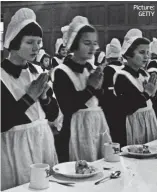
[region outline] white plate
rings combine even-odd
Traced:
[[[60,174],[66,177],[73,178],[86,178],[91,177],[99,173],[100,171],[96,168],[95,167],[96,171],[95,172],[87,174],[76,174],[75,170],[75,166],[76,160],[75,162],[71,162],[61,163],[54,166],[53,169],[55,172],[56,173]],[[88,163],[89,165],[91,164],[89,163]]]
[[[129,152],[128,149],[129,148],[132,146],[137,146],[137,147],[142,145],[129,145],[121,148],[122,151],[127,153],[131,156],[134,157],[145,158],[150,157],[157,156],[157,146],[149,146],[149,149],[150,153],[146,154],[148,153],[137,153]]]

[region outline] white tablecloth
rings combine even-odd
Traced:
[[[4,191],[7,192],[29,192],[33,191],[48,192],[104,192],[102,191],[111,192],[157,192],[157,158],[142,159],[138,159],[127,157],[121,156],[120,158],[120,162],[112,163],[107,162],[103,159],[93,162],[94,165],[99,168],[102,172],[95,176],[90,178],[84,179],[71,179],[65,178],[61,176],[57,177],[54,178],[58,180],[69,181],[75,181],[76,184],[72,187],[65,186],[55,183],[50,183],[50,187],[48,189],[44,190],[34,190],[29,188],[29,183],[13,188]],[[108,176],[113,170],[119,170],[122,172],[120,177],[116,179],[109,180],[105,182],[98,185],[94,185],[95,181],[96,181],[104,176]],[[110,170],[103,170],[103,167],[114,167]],[[152,141],[152,145],[157,144],[157,140],[153,142]]]

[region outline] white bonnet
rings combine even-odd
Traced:
[[[124,38],[124,39],[128,40],[126,39],[131,39],[129,38],[135,36],[142,37],[142,31],[136,28],[132,28],[134,29],[130,29],[126,34]]]
[[[76,18],[75,16],[69,26],[69,29],[67,35],[67,44],[66,46],[68,50],[70,49],[74,40],[80,29],[84,27],[85,26],[90,26],[92,27],[89,23],[87,18],[82,16],[76,16]]]
[[[106,55],[105,56],[105,52],[101,51],[99,54],[98,59],[97,57],[97,62],[100,63],[102,63],[103,60]]]
[[[113,38],[110,43],[110,44],[107,45],[106,50],[106,58],[119,58],[121,55],[121,46],[120,42],[117,38]]]
[[[134,28],[130,30],[126,33],[126,34],[124,38],[123,45],[122,46],[122,50],[121,54],[123,54],[124,55],[129,48],[136,39],[141,38],[142,38],[142,32],[138,29]]]
[[[153,38],[153,40],[150,44],[150,53],[154,53],[157,54],[157,38]]]
[[[24,27],[30,23],[34,22],[36,24],[41,28],[39,24],[36,21],[36,16],[33,10],[32,10],[28,8],[22,8],[20,9],[13,15],[9,24],[8,25],[7,30],[5,36],[4,46],[5,48],[9,48],[10,43]]]
[[[61,45],[63,45],[63,39],[62,38],[58,38],[56,41],[55,46],[55,52],[57,55],[60,48]]]
[[[67,42],[67,33],[69,29],[69,26],[67,24],[65,27],[64,25],[61,29],[61,31],[63,35],[62,39],[63,37],[63,45],[66,46]]]

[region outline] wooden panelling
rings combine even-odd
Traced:
[[[105,39],[106,35],[104,30],[99,30],[98,28],[98,35],[99,33],[98,38],[99,45],[103,51],[104,49],[105,51],[105,41],[106,43]]]
[[[51,32],[46,32],[45,34],[44,32],[43,44],[46,51],[47,52],[52,55],[53,55],[52,52],[52,47],[53,45],[51,43],[51,37],[52,39],[51,34],[52,36]]]
[[[155,30],[153,30],[149,31],[149,36],[150,40],[152,40],[154,36],[155,37],[157,38],[157,29]]]
[[[99,5],[93,6],[95,5],[91,6],[89,4],[88,11],[88,17],[90,22],[94,25],[104,25],[105,23],[105,9],[104,5]]]
[[[150,5],[149,4],[149,2],[145,2],[145,4],[143,2],[142,4],[140,3],[132,3],[128,4],[128,24],[133,25],[140,25],[138,26],[143,25],[149,25],[150,23],[150,21],[151,17],[149,16],[140,16],[140,13],[142,13],[138,10],[134,10],[134,5],[139,5],[139,6],[144,4],[145,5]]]
[[[84,6],[78,5],[80,6],[71,6],[71,12],[69,13],[70,15],[70,22],[73,18],[74,17],[78,15],[80,15],[86,17],[87,17],[87,8],[88,7]]]
[[[154,10],[153,11],[155,12],[153,17],[150,17],[150,21],[152,24],[156,24],[157,26],[157,1],[153,1],[155,2],[151,2],[150,5],[153,6],[154,6]],[[156,36],[157,36],[157,35],[156,34]]]
[[[119,4],[121,5],[109,5],[108,8],[108,24],[111,25],[118,25],[125,24],[125,8],[124,4]]]
[[[122,44],[124,36],[129,29],[133,28],[137,28],[141,29],[144,35],[152,40],[153,37],[157,37],[157,1],[151,2],[137,1],[125,1],[127,2],[121,1],[73,1],[30,1],[6,2],[2,1],[2,13],[4,17],[4,28],[5,30],[12,16],[18,9],[22,7],[26,7],[30,8],[34,10],[37,16],[37,20],[42,27],[44,32],[44,36],[43,39],[45,48],[48,53],[52,55],[54,54],[55,46],[56,39],[62,37],[61,28],[63,26],[68,25],[75,16],[78,15],[84,16],[88,18],[90,23],[94,25],[98,31],[100,48],[105,50],[106,44],[110,42],[113,37],[118,38]],[[155,12],[154,16],[140,17],[138,14],[139,11],[134,10],[133,7],[135,5],[151,5],[155,7]]]
[[[122,30],[109,30],[108,33],[108,42],[106,43],[110,43],[111,39],[113,38],[117,38],[121,43],[122,45],[124,37],[126,33],[126,31]]]

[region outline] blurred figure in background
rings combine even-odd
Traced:
[[[52,60],[52,64],[53,68],[61,64],[63,64],[64,60],[64,59],[67,55],[67,50],[64,44],[63,45],[63,40],[64,39],[60,38],[56,40],[55,49],[55,55]]]
[[[150,44],[150,60],[147,66],[147,70],[149,73],[150,74],[154,73],[157,74],[157,38],[153,38],[153,40]],[[153,94],[152,100],[153,104],[153,107],[155,111],[156,115],[157,118],[157,91],[154,96]]]
[[[104,89],[104,93],[102,98],[101,101],[101,105],[108,123],[110,130],[111,136],[113,141],[116,142],[120,143],[122,147],[123,146],[126,145],[126,141],[124,139],[123,134],[126,133],[122,130],[125,130],[125,119],[124,115],[122,115],[120,108],[120,106],[116,96],[115,97],[114,91],[113,78],[116,71],[122,69],[124,66],[120,60],[121,56],[121,45],[118,39],[117,38],[113,38],[110,43],[111,44],[107,44],[106,49],[106,56],[107,64],[103,71],[104,77],[104,79],[102,87]]]
[[[37,64],[41,66],[43,72],[49,72],[50,69],[51,71],[52,67],[52,59],[50,55],[46,53],[44,49],[40,49],[38,54],[36,58],[36,60]]]

